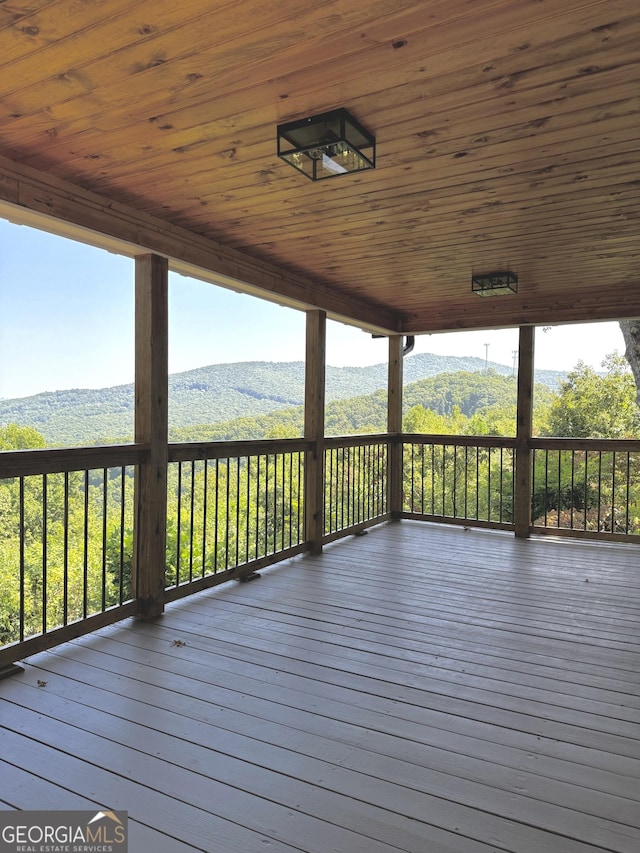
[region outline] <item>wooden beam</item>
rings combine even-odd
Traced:
[[[134,558],[134,593],[138,603],[138,616],[147,619],[160,615],[164,608],[166,549],[168,432],[168,267],[166,259],[154,254],[136,257],[135,279],[135,441],[149,447],[148,459],[138,466],[135,485]]]
[[[321,311],[308,311],[306,325],[305,401],[304,438],[313,442],[313,449],[307,452],[305,458],[305,517],[306,539],[309,544],[311,553],[317,554],[321,553],[324,530],[324,454],[325,384],[326,347],[326,313]]]
[[[534,339],[535,329],[529,326],[520,328],[519,339],[519,353],[517,399],[517,416],[515,472],[516,476],[514,502],[515,536],[525,538],[529,536],[531,523],[531,458],[532,454],[530,442],[532,431],[534,368]]]
[[[352,323],[372,331],[385,332],[397,330],[397,317],[382,306],[344,294],[316,278],[307,278],[263,260],[259,260],[216,241],[50,175],[0,156],[0,215],[13,221],[133,257],[150,252],[168,258],[173,271],[303,310],[311,307],[324,310],[333,318]]]
[[[408,334],[418,334],[442,331],[456,331],[476,329],[492,329],[557,324],[584,323],[638,318],[640,311],[640,279],[635,281],[620,281],[604,288],[584,289],[577,294],[575,290],[539,298],[517,294],[483,300],[450,302],[405,316],[401,324],[402,331]],[[488,304],[479,305],[481,301]]]
[[[403,337],[398,335],[389,336],[388,377],[387,425],[388,433],[399,436],[402,432],[403,376]],[[403,508],[402,503],[402,489],[403,447],[400,442],[393,442],[389,445],[388,454],[387,482],[388,509],[393,519],[398,519]]]

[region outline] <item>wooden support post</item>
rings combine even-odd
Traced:
[[[533,396],[534,374],[534,338],[535,328],[532,326],[520,327],[519,338],[518,386],[517,389],[517,416],[514,511],[515,536],[525,538],[529,536],[531,523],[531,454],[530,439],[532,435]]]
[[[395,335],[389,337],[388,380],[387,432],[398,437],[398,441],[391,443],[388,452],[388,499],[388,510],[392,519],[399,519],[402,510],[403,448],[400,439],[402,432],[403,378],[403,336]]]
[[[135,266],[135,443],[149,446],[148,460],[140,465],[135,485],[134,577],[134,594],[138,603],[138,616],[147,619],[160,615],[164,608],[166,552],[168,429],[168,262],[164,257],[149,254],[136,257]]]
[[[306,320],[305,404],[304,438],[313,441],[313,449],[305,454],[305,536],[312,554],[321,554],[324,531],[324,455],[325,385],[326,324],[326,315],[325,311],[307,311]]]

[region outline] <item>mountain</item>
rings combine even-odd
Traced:
[[[304,400],[304,362],[241,362],[207,366],[172,375],[169,379],[169,422],[172,431],[200,424],[215,424],[243,417],[251,418],[272,412],[302,405]],[[49,446],[90,445],[116,440],[129,440],[133,434],[134,400],[133,384],[99,389],[79,389],[48,392],[24,398],[0,400],[0,425],[12,423],[33,427],[43,434]],[[386,387],[388,366],[384,363],[366,367],[327,367],[326,396],[328,403],[367,395]],[[482,372],[486,366],[482,358],[441,356],[432,354],[417,354],[406,357],[404,367],[405,384],[441,374],[463,371]],[[554,388],[566,374],[554,371],[538,371],[535,380]],[[506,376],[513,374],[511,367],[489,362],[489,371]]]
[[[503,434],[515,435],[516,383],[514,378],[493,372],[483,373],[459,371],[451,373],[442,373],[404,385],[403,414],[407,415],[414,408],[428,409],[447,418],[457,410],[466,417],[493,411],[507,421],[512,420],[512,431]],[[293,437],[302,435],[304,426],[304,406],[296,406],[250,417],[246,416],[223,422],[202,424],[172,429],[169,440],[179,442],[204,441],[237,441],[277,437]],[[327,436],[383,432],[386,428],[387,398],[385,389],[379,389],[370,394],[330,401],[326,404],[325,429]],[[553,395],[552,389],[541,383],[536,383],[534,392],[537,405],[546,405]]]

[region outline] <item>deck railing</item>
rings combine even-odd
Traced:
[[[145,458],[145,448],[127,446],[74,449],[3,452],[0,486],[0,641],[0,666],[15,656],[15,649],[22,657],[117,621],[135,610],[133,579],[131,575],[135,467]]]
[[[531,455],[531,532],[625,541],[640,541],[640,441],[546,438],[529,440]],[[404,499],[402,517],[507,529],[514,529],[515,457],[516,439],[495,437],[404,435]]]
[[[233,577],[240,577],[304,550],[305,538],[304,511],[304,456],[310,445],[302,440],[274,440],[227,443],[175,444],[169,445],[166,599],[171,600]]]
[[[405,435],[403,459],[403,517],[507,529],[513,529],[515,451],[515,439],[490,437],[423,435]]]
[[[325,528],[324,543],[356,531],[361,530],[388,517],[387,495],[388,459],[388,438],[378,435],[331,438],[325,439],[324,511]]]
[[[640,441],[625,440],[532,439],[532,529],[536,532],[622,540],[627,541],[640,536]]]
[[[143,507],[135,507],[134,480],[138,466],[148,463],[149,449],[138,444],[114,447],[2,452],[0,462],[0,666],[138,612],[134,528]],[[291,439],[247,442],[169,445],[165,601],[170,601],[231,578],[243,579],[256,570],[310,548],[305,538],[305,463],[315,458],[313,442]],[[514,438],[419,435],[376,435],[324,439],[324,543],[352,533],[395,516],[513,530],[516,442]],[[532,532],[640,542],[640,441],[530,439]],[[394,444],[402,444],[403,504],[399,511],[390,507],[390,468]]]

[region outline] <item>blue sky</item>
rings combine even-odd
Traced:
[[[131,382],[133,377],[133,260],[0,219],[0,398],[19,397],[66,388],[102,387]],[[170,339],[170,372],[176,372],[213,363],[256,360],[287,361],[304,360],[304,313],[171,273],[169,293]],[[570,370],[580,359],[598,369],[607,353],[624,351],[624,344],[617,322],[558,327],[536,333],[536,367]],[[493,361],[511,366],[517,343],[517,330],[488,331],[422,336],[417,339],[415,352],[486,357]],[[357,329],[332,322],[328,323],[327,362],[334,366],[375,364],[387,360],[387,340],[377,340]]]

